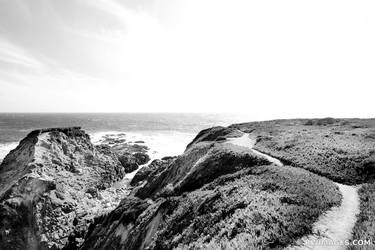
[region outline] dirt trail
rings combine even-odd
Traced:
[[[334,207],[320,216],[317,221],[313,225],[313,233],[302,238],[297,241],[295,246],[290,246],[285,249],[289,250],[294,249],[314,249],[318,250],[322,249],[327,250],[338,250],[345,249],[346,247],[345,243],[351,239],[352,231],[356,221],[356,216],[359,212],[359,198],[357,190],[357,187],[335,183],[338,187],[342,195],[342,201],[340,207]],[[251,139],[248,134],[245,134],[241,137],[228,139],[227,142],[238,146],[248,147],[255,153],[267,158],[271,162],[279,166],[283,166],[283,164],[277,159],[253,149],[256,140]]]

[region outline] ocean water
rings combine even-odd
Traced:
[[[227,114],[216,114],[160,113],[156,114],[138,113],[74,113],[70,114],[66,113],[58,113],[54,114],[50,113],[28,114],[14,113],[0,113],[0,161],[4,158],[9,151],[17,146],[19,141],[33,130],[42,128],[59,127],[80,126],[89,134],[92,142],[98,144],[104,136],[110,134],[116,135],[124,133],[126,141],[143,141],[150,149],[149,153],[152,158],[160,158],[164,156],[177,155],[182,153],[187,145],[195,136],[201,130],[210,127],[219,125],[226,126],[234,123],[250,121],[249,115]]]

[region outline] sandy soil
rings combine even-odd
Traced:
[[[297,241],[295,246],[290,246],[285,249],[289,250],[294,249],[314,249],[318,250],[323,249],[337,250],[345,249],[351,237],[353,228],[356,221],[356,217],[359,212],[359,198],[357,190],[357,187],[334,183],[338,186],[343,198],[340,206],[331,208],[330,210],[320,216],[313,226],[313,233],[302,238]],[[248,134],[245,134],[241,137],[228,139],[227,142],[238,146],[248,147],[255,153],[265,157],[271,162],[279,166],[283,166],[283,164],[277,159],[253,149],[256,140],[251,139]]]

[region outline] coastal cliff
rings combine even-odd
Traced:
[[[113,194],[110,199],[106,199],[105,191],[109,189],[113,183],[122,179],[125,173],[124,168],[114,154],[105,147],[96,147],[91,143],[88,135],[79,128],[66,128],[35,130],[19,143],[18,147],[9,153],[0,166],[0,243],[1,249],[60,249],[67,246],[74,247],[79,245],[90,222],[94,217],[100,215],[116,206],[118,202],[111,203],[116,195],[119,200],[122,196]],[[128,191],[122,190],[123,195]]]
[[[358,237],[373,235],[372,224],[375,217],[367,213],[375,206],[370,198],[373,188],[374,172],[375,124],[374,120],[306,119],[244,123],[202,130],[187,146],[182,155],[153,160],[150,164],[143,165],[150,159],[144,154],[148,151],[145,146],[134,146],[122,140],[107,138],[105,145],[93,146],[88,135],[79,128],[35,130],[23,139],[15,150],[11,151],[0,166],[0,249],[79,249],[83,250],[102,249],[279,249],[295,245],[299,240],[311,235],[320,218],[328,214],[325,218],[338,218],[333,212],[342,210],[350,212],[351,197],[341,191],[349,187],[334,182],[347,184],[368,182],[359,189],[361,211],[357,222],[355,214],[349,214],[358,230],[354,235]],[[123,181],[125,174],[134,170],[142,166],[132,180]],[[351,235],[350,226],[347,233]]]

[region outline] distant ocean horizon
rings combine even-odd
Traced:
[[[156,157],[160,157],[170,155],[174,155],[182,153],[185,147],[194,137],[200,130],[215,126],[227,126],[234,123],[245,122],[250,121],[248,115],[232,114],[192,113],[0,113],[0,163],[7,153],[17,146],[19,141],[32,131],[36,129],[56,127],[64,127],[79,126],[89,134],[91,139],[95,143],[100,142],[101,137],[110,134],[116,134],[125,133],[128,140],[143,140],[150,148],[151,153]]]

